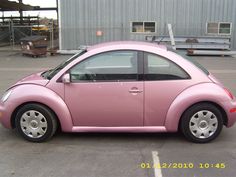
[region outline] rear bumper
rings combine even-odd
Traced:
[[[231,112],[230,110],[234,109],[235,107],[236,109],[236,101],[235,99],[229,102],[223,102],[222,105],[223,106],[225,111],[227,115],[227,122],[226,127],[231,127],[235,124],[236,120],[236,112]]]
[[[231,127],[235,124],[236,120],[236,113],[231,113],[230,117],[229,115],[228,117],[228,121],[226,127]]]

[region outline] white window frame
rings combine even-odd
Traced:
[[[206,25],[206,34],[215,35],[227,35],[227,36],[231,35],[232,31],[232,23],[230,22],[207,22]],[[218,25],[217,33],[209,33],[208,30],[208,24],[211,23],[217,23]],[[220,33],[220,25],[223,24],[230,24],[230,33]]]
[[[133,34],[152,34],[157,32],[157,22],[155,21],[131,21],[130,24],[130,32]],[[143,32],[133,32],[133,23],[143,23]],[[146,23],[154,23],[155,25],[155,31],[153,32],[145,32],[145,28],[144,24]]]
[[[218,25],[219,30],[219,32],[218,30],[219,35],[231,35],[232,29],[232,23],[230,22],[219,22],[219,27]],[[220,33],[220,24],[229,24],[230,26],[230,33]]]
[[[219,31],[219,23],[217,22],[207,22],[206,25],[206,34],[214,35],[218,35]],[[212,33],[208,32],[208,24],[211,24],[209,23],[214,23],[218,24],[217,27],[217,33]]]

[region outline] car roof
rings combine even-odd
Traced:
[[[152,48],[155,47],[157,49],[165,50],[166,52],[167,48],[167,47],[163,45],[161,45],[154,43],[147,42],[135,41],[117,41],[113,42],[107,42],[88,47],[87,50],[88,51],[90,51],[102,48],[110,48],[110,47],[114,48],[114,46],[117,50],[122,49],[124,49],[124,45],[129,48],[131,47],[138,50],[138,49],[142,49],[144,47],[148,47]]]

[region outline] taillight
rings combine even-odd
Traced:
[[[224,89],[228,96],[232,99],[234,99],[234,95],[226,88],[224,88]]]

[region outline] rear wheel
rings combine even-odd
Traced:
[[[202,104],[197,104],[193,106],[186,110],[182,117],[181,122],[181,130],[185,137],[189,140],[198,143],[206,143],[211,141],[217,137],[220,133],[222,129],[223,125],[223,121],[221,112],[218,109],[218,108],[211,104],[205,103],[200,103]]]
[[[27,104],[20,108],[16,115],[15,123],[17,131],[18,131],[20,135],[26,139],[26,140],[34,142],[42,142],[47,140],[51,138],[54,134],[57,128],[57,122],[54,114],[46,107],[42,105],[38,104]]]

